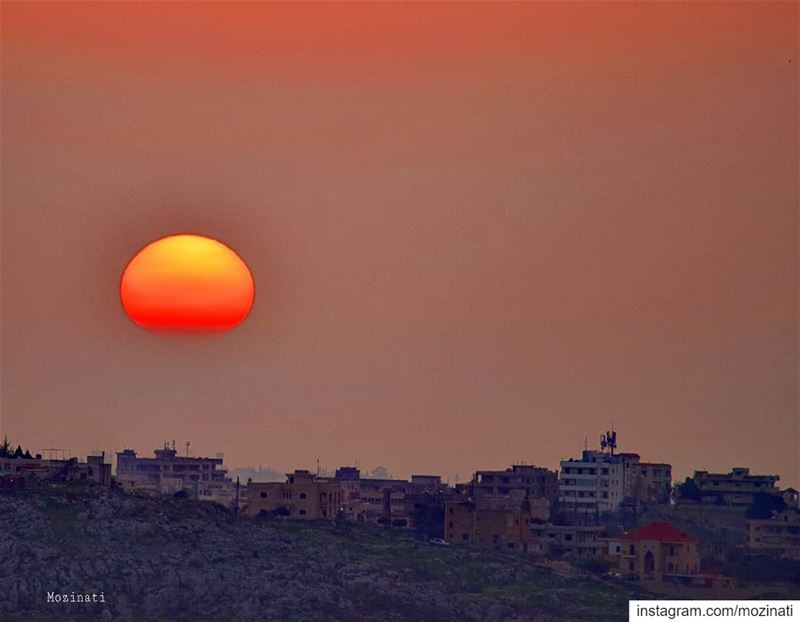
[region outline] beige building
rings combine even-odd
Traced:
[[[770,519],[751,519],[747,521],[747,544],[749,548],[764,552],[771,551],[781,556],[800,560],[800,513],[795,509],[789,509],[779,512],[775,512]]]
[[[748,468],[736,467],[726,474],[703,471],[695,471],[693,478],[694,482],[700,493],[702,503],[747,506],[752,504],[757,493],[764,493],[774,495],[781,495],[781,490],[775,486],[779,479],[779,475],[751,475]]]
[[[173,494],[184,492],[194,498],[216,502],[228,506],[235,504],[236,487],[222,467],[223,458],[179,456],[174,448],[166,447],[156,450],[152,458],[138,457],[134,450],[128,449],[117,453],[117,466],[116,479],[125,488],[148,494]]]
[[[627,479],[629,483],[628,495],[631,500],[639,504],[650,505],[669,504],[672,490],[671,465],[665,463],[631,462],[628,467],[629,473]]]
[[[286,475],[286,482],[256,482],[248,481],[246,491],[246,502],[243,508],[244,513],[254,516],[269,515],[305,519],[334,519],[345,511],[348,487],[333,479],[320,477],[305,470],[297,470]]]
[[[508,495],[513,491],[523,490],[530,499],[546,499],[552,504],[557,501],[559,493],[558,473],[547,468],[530,465],[512,465],[511,467],[502,471],[476,471],[472,486],[472,496],[480,501],[483,497],[500,497]]]
[[[696,539],[666,522],[652,522],[624,535],[619,541],[609,540],[609,553],[619,557],[619,571],[624,574],[636,573],[644,580],[662,581],[670,578],[684,582],[700,572],[698,544]]]
[[[307,470],[299,470],[286,474],[286,481],[281,483],[248,481],[241,506],[244,512],[251,515],[266,514],[270,515],[312,519],[331,519],[339,516],[354,522],[373,523],[394,528],[409,528],[414,526],[414,516],[425,506],[437,505],[441,508],[450,488],[442,483],[440,476],[426,475],[413,475],[411,480],[361,478],[360,471],[354,467],[342,467],[336,470],[334,477],[326,477],[313,474]]]
[[[373,523],[394,528],[410,528],[414,526],[414,515],[423,506],[433,506],[443,507],[444,500],[451,496],[449,487],[442,483],[440,475],[412,475],[411,480],[391,479],[361,478],[359,470],[354,467],[338,468],[333,479],[345,488],[345,514],[347,518],[358,522]]]
[[[573,558],[588,558],[602,556],[606,548],[606,544],[603,540],[604,528],[600,526],[580,525],[555,525],[549,524],[533,524],[530,529],[536,541],[535,545],[531,548],[532,552],[552,556],[559,556],[563,555]]]
[[[534,546],[536,539],[531,530],[532,526],[547,520],[549,513],[549,502],[545,499],[527,499],[523,491],[515,491],[506,498],[476,503],[472,500],[457,500],[445,501],[445,521],[444,536],[448,542],[456,544],[473,544],[478,546],[534,552]]]
[[[81,462],[75,457],[64,459],[45,459],[39,454],[31,458],[0,458],[0,474],[44,481],[78,481],[91,482],[101,485],[107,486],[111,484],[112,464],[105,462],[105,453],[88,456],[86,462]]]

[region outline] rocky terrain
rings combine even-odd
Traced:
[[[149,499],[97,488],[55,486],[0,495],[0,618],[6,622],[69,621],[278,621],[479,621],[625,620],[630,589],[579,578],[565,578],[537,565],[528,556],[431,545],[408,534],[348,524],[316,523],[236,517],[217,505],[183,499]],[[47,592],[104,593],[106,604],[47,603]]]

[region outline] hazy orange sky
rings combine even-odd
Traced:
[[[621,449],[675,464],[676,475],[747,465],[798,486],[798,3],[785,2],[425,4],[49,3],[2,2],[2,432],[32,448],[63,447],[75,454],[132,447],[144,453],[172,438],[206,455],[222,451],[231,465],[262,464],[280,468],[381,464],[399,476],[419,472],[452,476],[523,461],[554,467],[615,424]],[[132,255],[152,240],[180,231],[209,235],[233,247],[252,269],[258,294],[248,320],[229,334],[200,337],[153,335],[129,322],[118,300],[119,277]]]

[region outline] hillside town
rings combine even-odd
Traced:
[[[617,452],[617,432],[603,434],[598,450],[585,447],[578,456],[561,460],[558,471],[529,464],[514,464],[503,470],[477,470],[468,482],[449,485],[437,474],[416,474],[407,479],[379,478],[363,474],[356,466],[342,466],[329,475],[300,468],[286,474],[284,482],[233,479],[223,465],[223,457],[198,457],[177,452],[174,442],[155,450],[152,456],[141,456],[130,447],[116,454],[116,470],[105,453],[88,456],[84,462],[74,457],[43,456],[6,443],[0,446],[0,493],[8,495],[46,482],[73,482],[100,487],[113,487],[134,495],[187,498],[219,504],[233,514],[267,520],[335,521],[415,532],[432,545],[474,547],[523,553],[541,560],[559,560],[587,568],[602,569],[609,578],[703,588],[732,588],[736,582],[730,561],[751,558],[779,562],[800,562],[800,511],[798,490],[779,487],[779,475],[751,473],[747,467],[733,467],[727,474],[699,470],[676,485],[669,462],[645,462],[638,453]]]

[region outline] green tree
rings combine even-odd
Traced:
[[[783,511],[788,507],[782,497],[762,492],[759,492],[754,495],[753,503],[748,508],[746,512],[746,517],[750,519],[768,519],[772,517],[773,512]]]
[[[422,503],[411,512],[411,518],[415,527],[416,532],[422,537],[426,539],[435,538],[444,538],[445,511],[442,503]]]
[[[699,501],[701,497],[701,493],[693,478],[686,477],[684,482],[678,485],[678,497],[683,500]]]

